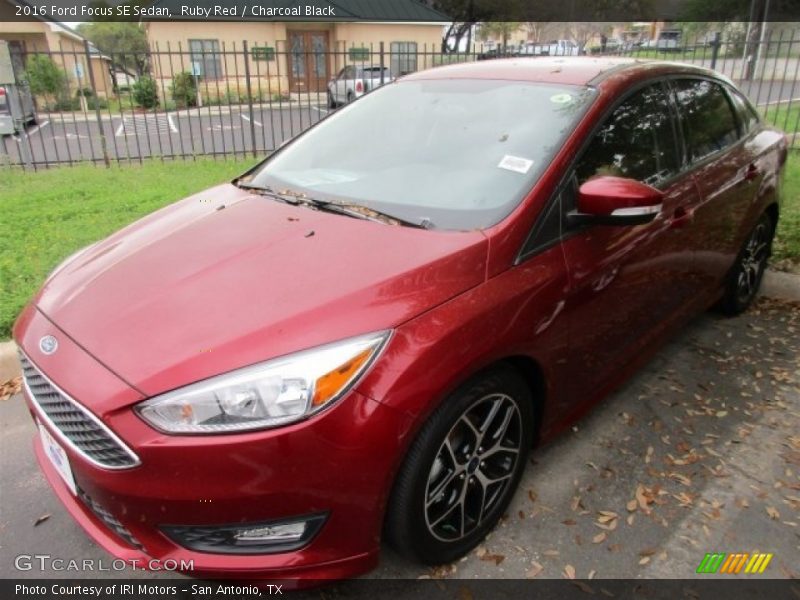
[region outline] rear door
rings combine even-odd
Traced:
[[[682,78],[671,81],[680,115],[680,126],[685,142],[687,165],[700,191],[701,201],[692,213],[695,234],[688,242],[695,255],[697,275],[702,279],[704,289],[709,293],[717,289],[732,266],[742,242],[740,231],[762,177],[753,152],[744,141],[744,124],[740,123],[729,96],[721,83],[703,78]]]
[[[700,200],[692,177],[683,175],[672,105],[664,83],[657,82],[634,93],[621,103],[601,125],[578,160],[564,200],[566,211],[575,206],[578,187],[593,176],[610,175],[635,179],[661,189],[665,195],[661,212],[651,223],[627,227],[596,225],[569,231],[562,243],[570,279],[570,291],[567,309],[570,317],[570,371],[576,375],[571,382],[571,402],[579,403],[595,396],[600,389],[615,380],[624,366],[637,357],[643,347],[668,325],[690,302],[696,291],[696,283],[689,275],[692,269],[692,254],[684,247],[692,233],[691,224],[675,228],[674,216]]]

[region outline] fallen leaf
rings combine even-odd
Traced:
[[[598,544],[603,542],[607,539],[607,535],[605,532],[601,532],[593,537],[592,540],[593,543]]]
[[[34,523],[34,527],[35,527],[48,520],[51,516],[52,515],[48,513],[38,517]]]
[[[575,579],[576,575],[576,573],[575,569],[572,565],[568,564],[567,564],[564,569],[564,573],[563,571],[564,576],[568,579]]]
[[[638,504],[637,499],[632,499],[634,500],[631,500],[627,503],[626,508],[629,512],[633,512],[637,510]]]
[[[644,556],[646,557],[641,558],[638,563],[640,565],[644,565],[650,562],[650,557],[648,556]]]
[[[526,578],[534,578],[538,576],[542,572],[544,568],[541,564],[536,561],[531,562],[531,567],[526,573]]]
[[[586,583],[580,580],[577,580],[570,582],[585,593],[592,595],[594,594],[593,588]]]
[[[780,514],[778,510],[773,507],[766,507],[766,511],[768,515],[769,515],[771,519],[776,520],[780,519]]]

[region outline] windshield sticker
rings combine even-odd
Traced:
[[[569,103],[572,99],[572,95],[567,93],[559,93],[561,94],[556,94],[550,97],[550,102],[557,104],[562,104]]]
[[[500,168],[524,174],[528,172],[534,161],[524,158],[509,155],[505,155],[498,165],[498,168]]]

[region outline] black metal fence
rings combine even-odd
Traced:
[[[228,157],[257,157],[265,155],[335,110],[334,104],[344,103],[404,74],[445,64],[515,56],[533,59],[546,54],[595,54],[678,61],[713,68],[734,79],[757,106],[766,120],[785,130],[794,141],[800,128],[800,31],[780,31],[754,41],[714,34],[689,42],[619,43],[613,40],[585,47],[527,43],[500,49],[475,45],[469,52],[441,53],[440,48],[391,43],[314,50],[313,45],[290,48],[283,42],[271,45],[246,41],[232,46],[202,44],[187,48],[179,44],[151,48],[147,54],[105,55],[86,44],[58,51],[11,47],[18,81],[35,92],[36,118],[0,140],[0,166],[37,168],[90,161],[99,165],[126,164],[151,159],[193,159],[199,156]],[[338,94],[331,100],[328,83],[338,78],[332,89]]]

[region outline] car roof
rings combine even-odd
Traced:
[[[601,84],[604,80],[613,79],[615,84],[625,84],[644,77],[671,74],[693,74],[711,76],[723,79],[720,75],[710,70],[688,64],[615,57],[521,57],[487,60],[443,66],[422,71],[406,76],[404,80],[437,79],[465,79],[510,80],[586,86]]]

